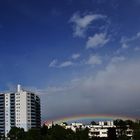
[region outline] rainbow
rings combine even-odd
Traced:
[[[80,120],[85,120],[83,121],[90,120],[95,120],[93,121],[100,120],[109,120],[107,121],[112,120],[118,119],[127,120],[135,120],[139,119],[139,117],[125,116],[121,115],[117,115],[101,114],[84,114],[82,115],[68,116],[55,119],[51,120],[48,120],[43,123],[48,124],[49,124],[53,122],[54,123],[59,124],[63,122],[80,122]]]

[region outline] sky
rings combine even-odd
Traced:
[[[15,90],[16,84],[21,84],[25,88],[35,92],[41,97],[42,115],[42,120],[51,120],[59,118],[83,114],[109,114],[129,116],[140,118],[140,114],[140,58],[140,20],[139,16],[140,10],[140,0],[58,0],[33,0],[5,0],[0,2],[0,92]]]

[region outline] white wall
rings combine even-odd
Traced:
[[[5,95],[5,136],[7,136],[7,134],[10,130],[11,129],[10,118],[10,94],[8,93],[6,94]]]
[[[19,91],[21,92],[16,93],[15,99],[16,101],[15,102],[16,116],[16,120],[15,118],[16,122],[16,127],[24,128],[25,131],[27,131],[28,129],[27,121],[28,123],[27,118],[27,93],[23,91]]]

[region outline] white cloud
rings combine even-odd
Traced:
[[[73,62],[69,61],[66,61],[62,63],[58,66],[59,68],[71,66],[73,65]]]
[[[56,67],[57,61],[56,59],[52,61],[49,65],[49,67]]]
[[[129,48],[128,44],[124,43],[122,45],[123,50],[124,49],[125,49]]]
[[[99,56],[95,55],[92,55],[89,57],[89,61],[88,59],[87,64],[92,65],[98,65],[102,63],[101,58]]]
[[[120,42],[121,44],[121,49],[125,49],[129,48],[129,44],[128,46],[129,43],[127,43],[131,41],[130,40],[123,37],[122,37]]]
[[[53,67],[58,68],[68,67],[73,65],[75,64],[71,61],[66,61],[59,63],[58,64],[58,60],[54,59],[49,65],[49,67]]]
[[[137,33],[137,34],[131,37],[122,37],[120,42],[122,46],[122,49],[126,49],[129,48],[130,45],[128,45],[135,41],[140,39],[140,32]]]
[[[136,51],[140,51],[140,47],[135,47],[134,50]]]
[[[111,61],[113,63],[117,63],[125,60],[127,59],[123,56],[116,56],[112,58]]]
[[[83,37],[85,36],[85,33],[88,28],[88,27],[93,21],[106,18],[106,16],[98,14],[89,14],[82,16],[78,13],[75,13],[70,20],[70,22],[74,24],[73,29],[74,27],[74,36]]]
[[[134,51],[132,50],[137,51],[139,51],[139,47],[138,46],[140,43],[140,32],[137,32],[136,34],[130,37],[123,37],[125,36],[121,37],[120,43],[121,45],[121,47],[114,53],[119,54],[123,53],[128,49]]]
[[[140,36],[140,32],[137,33],[137,38],[139,38]]]
[[[72,57],[72,59],[78,59],[80,56],[80,54],[76,53],[78,54],[73,54]]]
[[[110,39],[109,39],[105,33],[98,33],[100,34],[96,34],[93,36],[88,38],[87,45],[86,43],[86,48],[95,48],[104,46],[105,44],[109,42]]]

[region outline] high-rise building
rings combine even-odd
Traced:
[[[11,128],[15,126],[20,128],[24,128],[25,131],[27,131],[32,128],[38,128],[41,126],[41,122],[40,105],[40,99],[37,95],[32,92],[28,91],[22,89],[20,85],[17,86],[17,91],[13,93],[1,93],[0,96],[0,133],[7,135]]]

